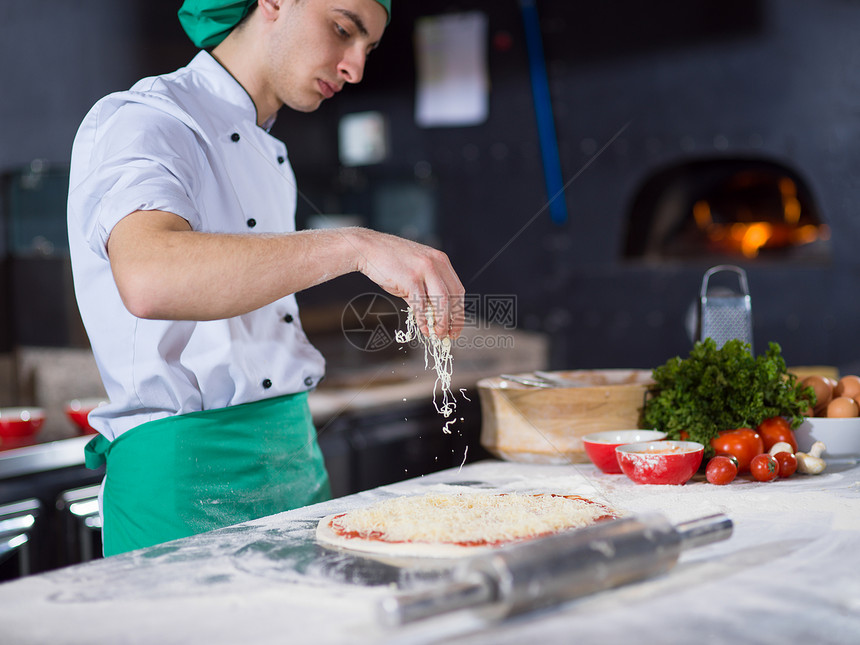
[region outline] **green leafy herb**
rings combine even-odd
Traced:
[[[744,427],[754,428],[766,418],[781,416],[786,418],[794,430],[803,422],[803,413],[815,404],[815,394],[811,387],[803,388],[798,385],[796,377],[788,372],[778,344],[770,343],[767,353],[756,357],[752,355],[750,345],[739,340],[731,340],[718,349],[714,340],[707,338],[694,346],[688,358],[675,357],[653,371],[654,386],[649,390],[642,412],[642,427],[663,430],[672,439],[686,438],[704,444],[708,455],[712,454],[710,439],[717,437],[721,431]]]

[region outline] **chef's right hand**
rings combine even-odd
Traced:
[[[430,336],[427,315],[428,305],[432,307],[435,334],[441,338],[458,338],[464,324],[464,288],[445,253],[431,247],[403,238],[366,229],[349,229],[354,235],[358,270],[392,295],[403,298],[413,310],[420,330],[426,336]]]

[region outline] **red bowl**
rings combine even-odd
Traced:
[[[609,474],[622,474],[616,455],[615,448],[621,445],[646,441],[659,441],[665,439],[668,434],[660,431],[632,429],[634,430],[616,430],[599,432],[586,435],[581,439],[586,453],[593,463],[603,472]]]
[[[15,438],[30,437],[35,435],[42,426],[45,420],[45,414],[44,410],[40,408],[16,407],[0,408],[0,438],[14,439]]]
[[[617,459],[622,470],[629,478],[638,484],[673,485],[682,485],[688,481],[698,469],[703,459],[704,446],[700,443],[687,441],[659,441],[623,445],[616,448]]]
[[[78,428],[82,434],[95,434],[96,430],[91,427],[88,421],[88,416],[90,412],[101,405],[107,403],[106,399],[94,398],[86,399],[75,399],[68,402],[65,407],[65,412],[67,416]]]

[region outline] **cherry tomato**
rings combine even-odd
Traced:
[[[761,437],[753,430],[749,428],[742,428],[722,432],[717,438],[711,439],[711,445],[716,453],[728,453],[734,455],[738,461],[738,469],[740,473],[748,472],[753,457],[764,452],[764,446]]]
[[[779,473],[779,464],[774,456],[764,453],[755,456],[752,460],[750,466],[750,470],[753,477],[757,480],[763,482],[771,481],[777,477]]]
[[[739,466],[739,462],[737,458],[733,455],[729,453],[720,453],[714,456],[721,456],[727,458],[734,464],[736,470]]]
[[[795,455],[788,452],[779,452],[774,456],[779,466],[779,477],[784,478],[790,477],[796,471],[798,463]]]
[[[736,477],[738,470],[735,457],[719,455],[710,459],[706,467],[706,478],[709,483],[717,485],[725,485],[731,483]]]
[[[769,451],[772,446],[779,442],[786,442],[792,446],[792,452],[797,452],[798,447],[794,433],[791,428],[789,422],[784,418],[778,416],[763,420],[755,430],[762,438],[764,445],[764,451]]]

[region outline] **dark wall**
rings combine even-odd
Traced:
[[[597,364],[604,349],[610,363],[650,365],[690,346],[682,324],[696,295],[706,263],[666,261],[657,266],[621,260],[624,220],[640,187],[653,172],[689,160],[741,157],[771,159],[792,169],[809,185],[833,234],[831,262],[824,264],[772,260],[736,261],[749,271],[757,350],[773,340],[780,343],[790,364],[831,364],[856,372],[859,354],[840,340],[854,335],[860,316],[857,301],[849,295],[860,278],[857,249],[860,237],[855,209],[860,158],[857,106],[860,101],[860,49],[855,35],[860,19],[860,6],[851,2],[644,2],[642,11],[623,11],[633,3],[604,2],[592,12],[579,12],[569,3],[542,3],[563,167],[569,176],[589,160],[594,150],[629,122],[629,127],[567,192],[571,225],[559,233],[568,243],[556,255],[550,281],[558,285],[546,297],[568,313],[568,323],[558,334],[566,362]],[[691,10],[713,18],[716,12],[723,18],[697,22]],[[579,53],[564,56],[574,46]]]
[[[0,53],[3,63],[0,73],[3,89],[0,101],[0,171],[25,165],[38,158],[54,163],[67,163],[75,131],[86,112],[97,99],[110,92],[127,88],[140,77],[171,69],[193,55],[194,47],[183,38],[175,13],[179,3],[168,0],[122,0],[47,0],[41,3],[9,0],[0,3]]]
[[[450,255],[470,293],[517,294],[520,327],[544,331],[552,335],[554,367],[649,367],[690,348],[684,323],[706,265],[693,262],[648,265],[622,259],[626,215],[638,189],[653,171],[690,159],[746,154],[787,164],[806,180],[834,232],[832,261],[826,266],[742,261],[749,273],[758,348],[773,340],[781,343],[790,364],[833,364],[853,370],[860,361],[860,351],[841,341],[854,335],[860,315],[860,300],[853,297],[860,274],[855,248],[860,244],[860,220],[852,212],[858,201],[858,104],[860,100],[860,5],[848,0],[668,1],[605,0],[601,2],[546,0],[538,1],[563,176],[568,220],[560,225],[550,222],[535,121],[520,8],[516,0],[395,2],[394,18],[380,48],[371,56],[364,83],[348,89],[313,115],[282,114],[274,131],[287,142],[306,200],[299,205],[300,221],[318,209],[329,213],[371,208],[367,197],[377,185],[417,181],[433,195],[436,202],[438,242]],[[194,53],[174,18],[179,1],[48,0],[42,3],[0,2],[3,98],[0,102],[0,172],[40,158],[64,164],[78,123],[89,106],[104,93],[126,87],[142,76],[167,71],[185,63]],[[415,125],[413,27],[418,16],[477,9],[489,15],[490,113],[486,123],[473,127],[421,129]],[[392,126],[393,155],[388,163],[348,172],[338,166],[336,127],[340,115],[370,109],[384,111]],[[309,303],[341,296],[353,283],[339,282],[303,296]],[[618,134],[611,146],[595,157],[596,152]]]

